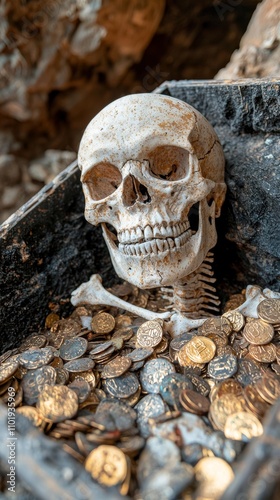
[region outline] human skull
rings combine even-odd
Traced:
[[[102,223],[103,233],[115,270],[120,277],[141,288],[148,288],[171,285],[193,272],[200,266],[209,250],[216,244],[217,237],[214,218],[219,216],[226,189],[224,181],[224,155],[218,138],[212,127],[204,117],[191,106],[180,100],[160,94],[138,94],[124,97],[113,102],[101,111],[88,125],[81,140],[78,157],[86,203],[85,217],[93,226]],[[115,232],[109,228],[108,224],[114,228]]]

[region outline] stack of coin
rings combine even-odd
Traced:
[[[94,480],[104,486],[116,486],[123,495],[146,495],[151,485],[159,496],[161,480],[165,480],[166,491],[177,491],[179,497],[186,487],[191,488],[193,498],[219,498],[233,477],[232,466],[215,453],[214,441],[222,438],[236,444],[237,456],[239,443],[247,443],[251,438],[261,435],[263,418],[280,395],[280,300],[266,298],[258,307],[258,318],[247,318],[233,309],[245,298],[242,293],[229,299],[222,317],[210,317],[200,328],[171,339],[166,332],[162,320],[147,321],[114,308],[99,306],[77,307],[69,318],[61,319],[53,312],[46,318],[45,329],[28,337],[19,348],[6,352],[0,359],[0,395],[2,402],[7,403],[11,386],[15,394],[16,411],[30,419],[34,425],[54,439],[61,440],[64,449],[83,464]],[[155,427],[165,422],[175,422],[183,413],[199,419],[208,430],[202,446],[193,441],[183,448],[179,432],[169,432],[162,441],[151,441]],[[131,302],[161,312],[168,301],[160,296],[158,291],[143,292],[125,282],[112,288],[112,292]],[[160,460],[151,456],[153,446],[160,446]],[[170,465],[164,461],[165,453],[175,457]],[[141,473],[146,456],[147,462],[146,473]],[[175,475],[177,479],[176,489],[172,480]],[[224,474],[224,481],[219,483],[219,477]]]

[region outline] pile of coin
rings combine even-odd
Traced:
[[[229,298],[222,316],[208,318],[200,328],[173,338],[168,337],[162,320],[147,321],[114,308],[99,306],[77,307],[69,318],[61,319],[53,312],[47,317],[45,329],[28,337],[21,346],[2,355],[0,359],[0,395],[2,402],[7,403],[9,395],[8,388],[14,387],[17,411],[32,421],[34,425],[54,439],[62,441],[63,448],[82,464],[96,482],[104,486],[117,486],[121,494],[137,498],[153,498],[165,489],[165,498],[219,498],[232,480],[234,476],[232,467],[245,443],[262,434],[262,421],[267,411],[280,395],[280,299],[265,299],[258,307],[258,318],[249,318],[234,310],[245,297],[241,293]],[[110,290],[122,298],[140,306],[160,312],[166,307],[165,301],[158,292],[144,292],[124,282]]]

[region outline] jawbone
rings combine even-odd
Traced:
[[[122,252],[112,238],[112,234],[103,222],[102,226],[104,238],[110,253],[110,256],[116,272],[119,277],[142,289],[173,285],[179,280],[193,272],[200,266],[209,250],[216,244],[217,236],[214,222],[215,202],[209,207],[205,199],[199,203],[199,226],[197,232],[184,238],[180,247],[169,248],[158,253],[151,252],[146,255],[141,254],[137,255],[129,255]],[[212,218],[212,223],[211,225],[208,218]]]

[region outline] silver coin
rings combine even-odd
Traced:
[[[161,397],[157,394],[149,394],[138,402],[134,409],[136,410],[137,414],[137,422],[140,433],[143,437],[147,438],[150,434],[149,419],[157,417],[165,413],[166,409],[164,402]]]
[[[208,365],[208,376],[214,379],[219,380],[225,380],[232,377],[237,371],[237,357],[232,354],[224,354],[214,358]]]
[[[175,369],[172,363],[165,359],[161,358],[159,358],[148,361],[143,368],[140,373],[140,379],[143,390],[149,393],[156,394],[160,393],[160,385],[165,376],[171,373],[175,373]]]
[[[36,403],[38,399],[40,393],[43,389],[45,384],[51,385],[55,385],[56,381],[57,374],[55,369],[51,366],[43,366],[35,370],[31,370],[27,372],[24,376],[22,380],[22,386],[25,404],[32,405]]]
[[[110,379],[105,379],[103,383],[103,387],[105,391],[113,397],[118,398],[128,398],[133,395],[137,392],[140,386],[138,379],[135,374],[128,372],[122,376]]]
[[[85,338],[79,337],[75,337],[73,338],[65,339],[61,347],[60,348],[60,356],[63,360],[68,361],[79,358],[86,352],[88,344],[88,342]]]
[[[127,357],[131,359],[133,363],[139,362],[144,360],[146,359],[154,353],[152,352],[154,352],[152,347],[144,347],[142,348],[137,348],[127,355]]]
[[[136,410],[132,408],[124,401],[120,401],[116,399],[111,398],[107,398],[102,400],[99,405],[94,416],[94,420],[99,423],[105,426],[106,430],[111,431],[118,430],[122,432],[132,428],[135,424],[136,419],[137,415]]]
[[[52,347],[45,347],[40,349],[30,349],[19,355],[18,360],[21,365],[28,369],[36,369],[42,366],[46,365],[52,361],[54,357],[54,353]]]

